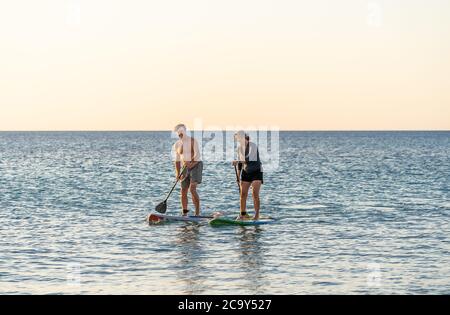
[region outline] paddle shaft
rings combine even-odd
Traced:
[[[235,172],[236,176],[236,180],[238,185],[239,191],[241,194],[240,178],[238,170],[237,165],[234,165]]]
[[[184,167],[182,168],[180,174],[177,178],[177,179],[172,188],[168,194],[165,200],[164,201],[164,202],[168,202],[167,201],[172,193],[176,186],[180,180],[181,175],[183,174],[186,168],[186,166],[182,166]]]

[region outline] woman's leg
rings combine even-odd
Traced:
[[[246,203],[248,195],[248,192],[251,184],[252,183],[248,182],[241,181],[241,185],[240,204],[240,212],[241,216],[246,213]]]
[[[252,195],[254,203],[255,212],[255,216],[254,219],[257,220],[259,219],[260,215],[260,191],[262,183],[260,180],[258,180],[252,182]]]

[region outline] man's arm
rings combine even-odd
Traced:
[[[180,175],[181,167],[181,158],[178,150],[177,143],[175,143],[173,147],[174,157],[174,162],[176,173],[176,177],[178,178],[181,174]]]
[[[176,175],[177,179],[180,175],[181,167],[181,163],[180,161],[176,161],[175,163]]]

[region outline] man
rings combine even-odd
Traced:
[[[174,144],[173,149],[175,157],[175,166],[177,178],[180,178],[181,184],[181,197],[182,215],[187,216],[189,212],[188,207],[188,192],[190,191],[195,209],[195,216],[200,216],[200,198],[196,188],[202,181],[203,161],[202,163],[199,144],[194,138],[187,135],[186,126],[183,124],[179,124],[174,129],[180,139]],[[182,172],[183,167],[186,169]]]

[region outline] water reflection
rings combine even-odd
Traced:
[[[264,280],[265,276],[263,271],[264,261],[263,247],[260,241],[262,228],[257,226],[255,227],[242,227],[237,231],[239,242],[239,268],[246,274],[245,279],[248,279],[245,289],[252,294],[263,294],[264,286]]]
[[[179,261],[178,271],[177,275],[185,285],[184,294],[194,295],[195,294],[201,294],[205,291],[205,287],[204,283],[205,279],[202,263],[203,263],[204,252],[200,243],[200,225],[195,223],[187,223],[189,224],[182,225],[178,227],[175,245],[180,256]]]

